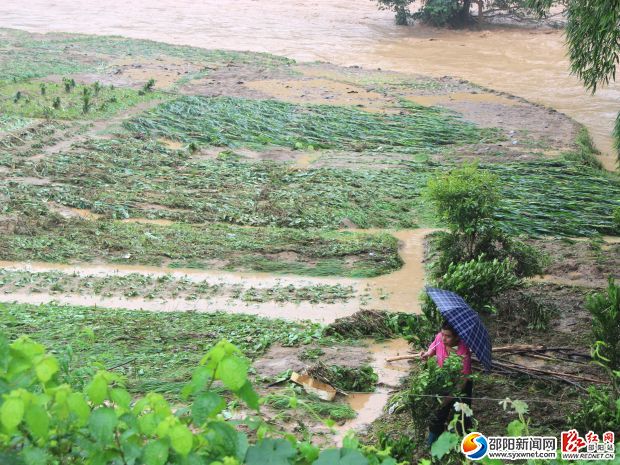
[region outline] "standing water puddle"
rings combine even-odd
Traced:
[[[405,339],[394,339],[388,341],[373,343],[369,346],[373,357],[370,364],[379,377],[377,391],[370,393],[352,393],[347,398],[347,403],[357,412],[357,417],[336,429],[335,441],[339,446],[347,432],[351,430],[359,430],[370,424],[383,414],[383,410],[389,399],[391,391],[399,386],[401,378],[409,374],[408,361],[400,361],[389,363],[385,359],[408,354],[410,347]]]

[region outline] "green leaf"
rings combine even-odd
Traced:
[[[128,409],[130,406],[132,399],[129,393],[123,389],[116,388],[111,390],[110,396],[111,400],[121,407]]]
[[[214,417],[226,407],[226,403],[222,397],[213,392],[203,392],[195,400],[192,406],[192,414],[193,420],[196,425],[201,425],[207,421],[210,418]]]
[[[35,447],[31,447],[33,446],[24,448],[21,454],[26,465],[46,465],[49,463],[48,456],[45,450],[40,448]]]
[[[318,459],[312,465],[368,465],[368,461],[360,451],[352,449],[343,448],[339,449],[327,449],[321,452]]]
[[[283,439],[265,439],[259,443],[248,448],[245,460],[245,465],[291,465],[291,458],[295,455],[295,451],[291,443]]]
[[[317,446],[314,445],[309,442],[301,442],[297,444],[300,453],[307,462],[312,462],[318,458],[320,450]]]
[[[223,382],[225,386],[234,391],[239,390],[245,383],[247,379],[247,372],[248,366],[246,362],[240,358],[235,356],[228,356],[220,361],[217,369],[216,376]]]
[[[49,417],[47,412],[41,405],[31,405],[27,410],[25,414],[25,422],[32,435],[36,438],[46,438],[49,431]]]
[[[16,398],[7,398],[0,408],[0,420],[3,426],[9,431],[13,431],[22,421],[24,414],[24,403],[22,399]]]
[[[507,432],[509,436],[517,437],[521,436],[525,428],[525,425],[519,420],[513,420],[507,427]]]
[[[71,412],[77,417],[78,421],[78,426],[86,425],[88,421],[90,414],[90,408],[84,397],[83,393],[73,393],[68,396],[67,401]]]
[[[168,459],[169,449],[168,445],[162,440],[156,440],[148,443],[144,448],[142,456],[142,459],[145,465],[164,465]]]
[[[441,459],[445,455],[455,448],[459,441],[459,436],[455,434],[446,431],[440,435],[438,439],[432,444],[431,449],[431,455],[436,458]]]
[[[89,428],[92,435],[96,441],[103,445],[106,445],[112,442],[114,430],[117,424],[117,417],[115,412],[112,408],[102,407],[94,411],[91,416],[89,422]]]
[[[35,367],[35,372],[39,380],[44,383],[48,382],[52,377],[52,376],[58,372],[59,368],[58,362],[54,357],[48,356],[41,360]]]
[[[168,433],[171,443],[172,448],[178,453],[183,456],[186,456],[191,451],[193,443],[193,435],[189,429],[185,425],[179,424],[172,427]]]
[[[96,405],[102,404],[106,400],[107,396],[108,385],[102,375],[97,374],[86,388],[86,392],[91,401]]]
[[[240,389],[236,391],[237,396],[247,404],[251,409],[259,411],[259,396],[255,391],[250,381],[248,379]]]
[[[145,435],[149,436],[153,435],[157,428],[158,422],[157,418],[155,413],[151,412],[145,415],[138,418],[138,422],[140,431]]]

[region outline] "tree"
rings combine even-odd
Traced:
[[[567,19],[566,36],[571,67],[571,72],[577,75],[583,82],[585,87],[594,94],[600,85],[605,85],[615,80],[616,67],[619,63],[620,47],[620,0],[569,0],[567,7]],[[536,11],[542,16],[547,14],[554,0],[528,0],[528,6]],[[620,163],[620,111],[616,119],[614,132],[615,146]]]
[[[472,4],[477,6],[478,21],[482,20],[484,12],[505,13],[521,19],[531,14],[533,9],[529,7],[528,0],[423,0],[417,12],[411,13],[410,6],[416,0],[377,0],[381,9],[393,10],[396,14],[396,23],[400,25],[406,25],[409,19],[415,20],[438,27],[462,27],[475,21],[471,14]],[[549,0],[549,3],[562,3],[566,0]]]

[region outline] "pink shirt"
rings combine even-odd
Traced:
[[[440,331],[431,344],[426,352],[428,356],[436,355],[438,365],[443,366],[444,361],[450,354],[450,348],[445,345],[442,340],[442,334]],[[463,340],[460,340],[456,350],[456,354],[463,357],[463,374],[467,375],[472,373],[471,358],[471,352]]]

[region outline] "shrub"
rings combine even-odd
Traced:
[[[440,280],[439,285],[442,289],[453,291],[462,297],[466,302],[479,311],[483,309],[494,310],[491,304],[491,300],[502,292],[520,286],[522,281],[514,274],[514,264],[509,258],[501,261],[495,259],[489,262],[483,254],[468,262],[450,264],[446,273]]]
[[[515,238],[508,236],[495,227],[491,226],[477,234],[473,242],[464,234],[457,232],[451,233],[441,232],[436,234],[434,248],[439,251],[436,259],[431,266],[431,275],[437,279],[446,273],[450,264],[469,261],[483,254],[490,260],[496,259],[501,260],[510,259],[514,262],[514,273],[520,277],[530,277],[538,274],[542,274],[548,258],[542,254],[538,249]]]
[[[410,411],[413,419],[413,432],[412,443],[418,446],[423,446],[430,419],[442,400],[440,396],[451,395],[455,394],[455,387],[462,382],[462,358],[454,353],[445,359],[442,368],[438,365],[435,358],[430,358],[423,369],[412,375],[408,382],[409,386],[407,391],[390,399],[390,412]]]
[[[592,332],[595,341],[599,342],[598,346],[594,352],[594,359],[610,371],[620,371],[620,286],[616,285],[614,279],[610,277],[606,293],[596,293],[591,295],[586,298],[586,308],[593,315]]]
[[[428,181],[427,195],[436,208],[439,218],[446,223],[452,231],[459,231],[469,236],[475,236],[487,225],[491,222],[500,200],[497,176],[484,170],[479,170],[475,164],[468,164],[432,179]]]
[[[591,386],[588,390],[588,395],[581,397],[578,411],[568,416],[567,423],[580,431],[620,431],[620,403],[610,388]]]
[[[441,27],[457,25],[461,16],[461,7],[459,4],[458,0],[426,0],[418,11],[412,15],[413,19],[417,20],[436,27]]]

